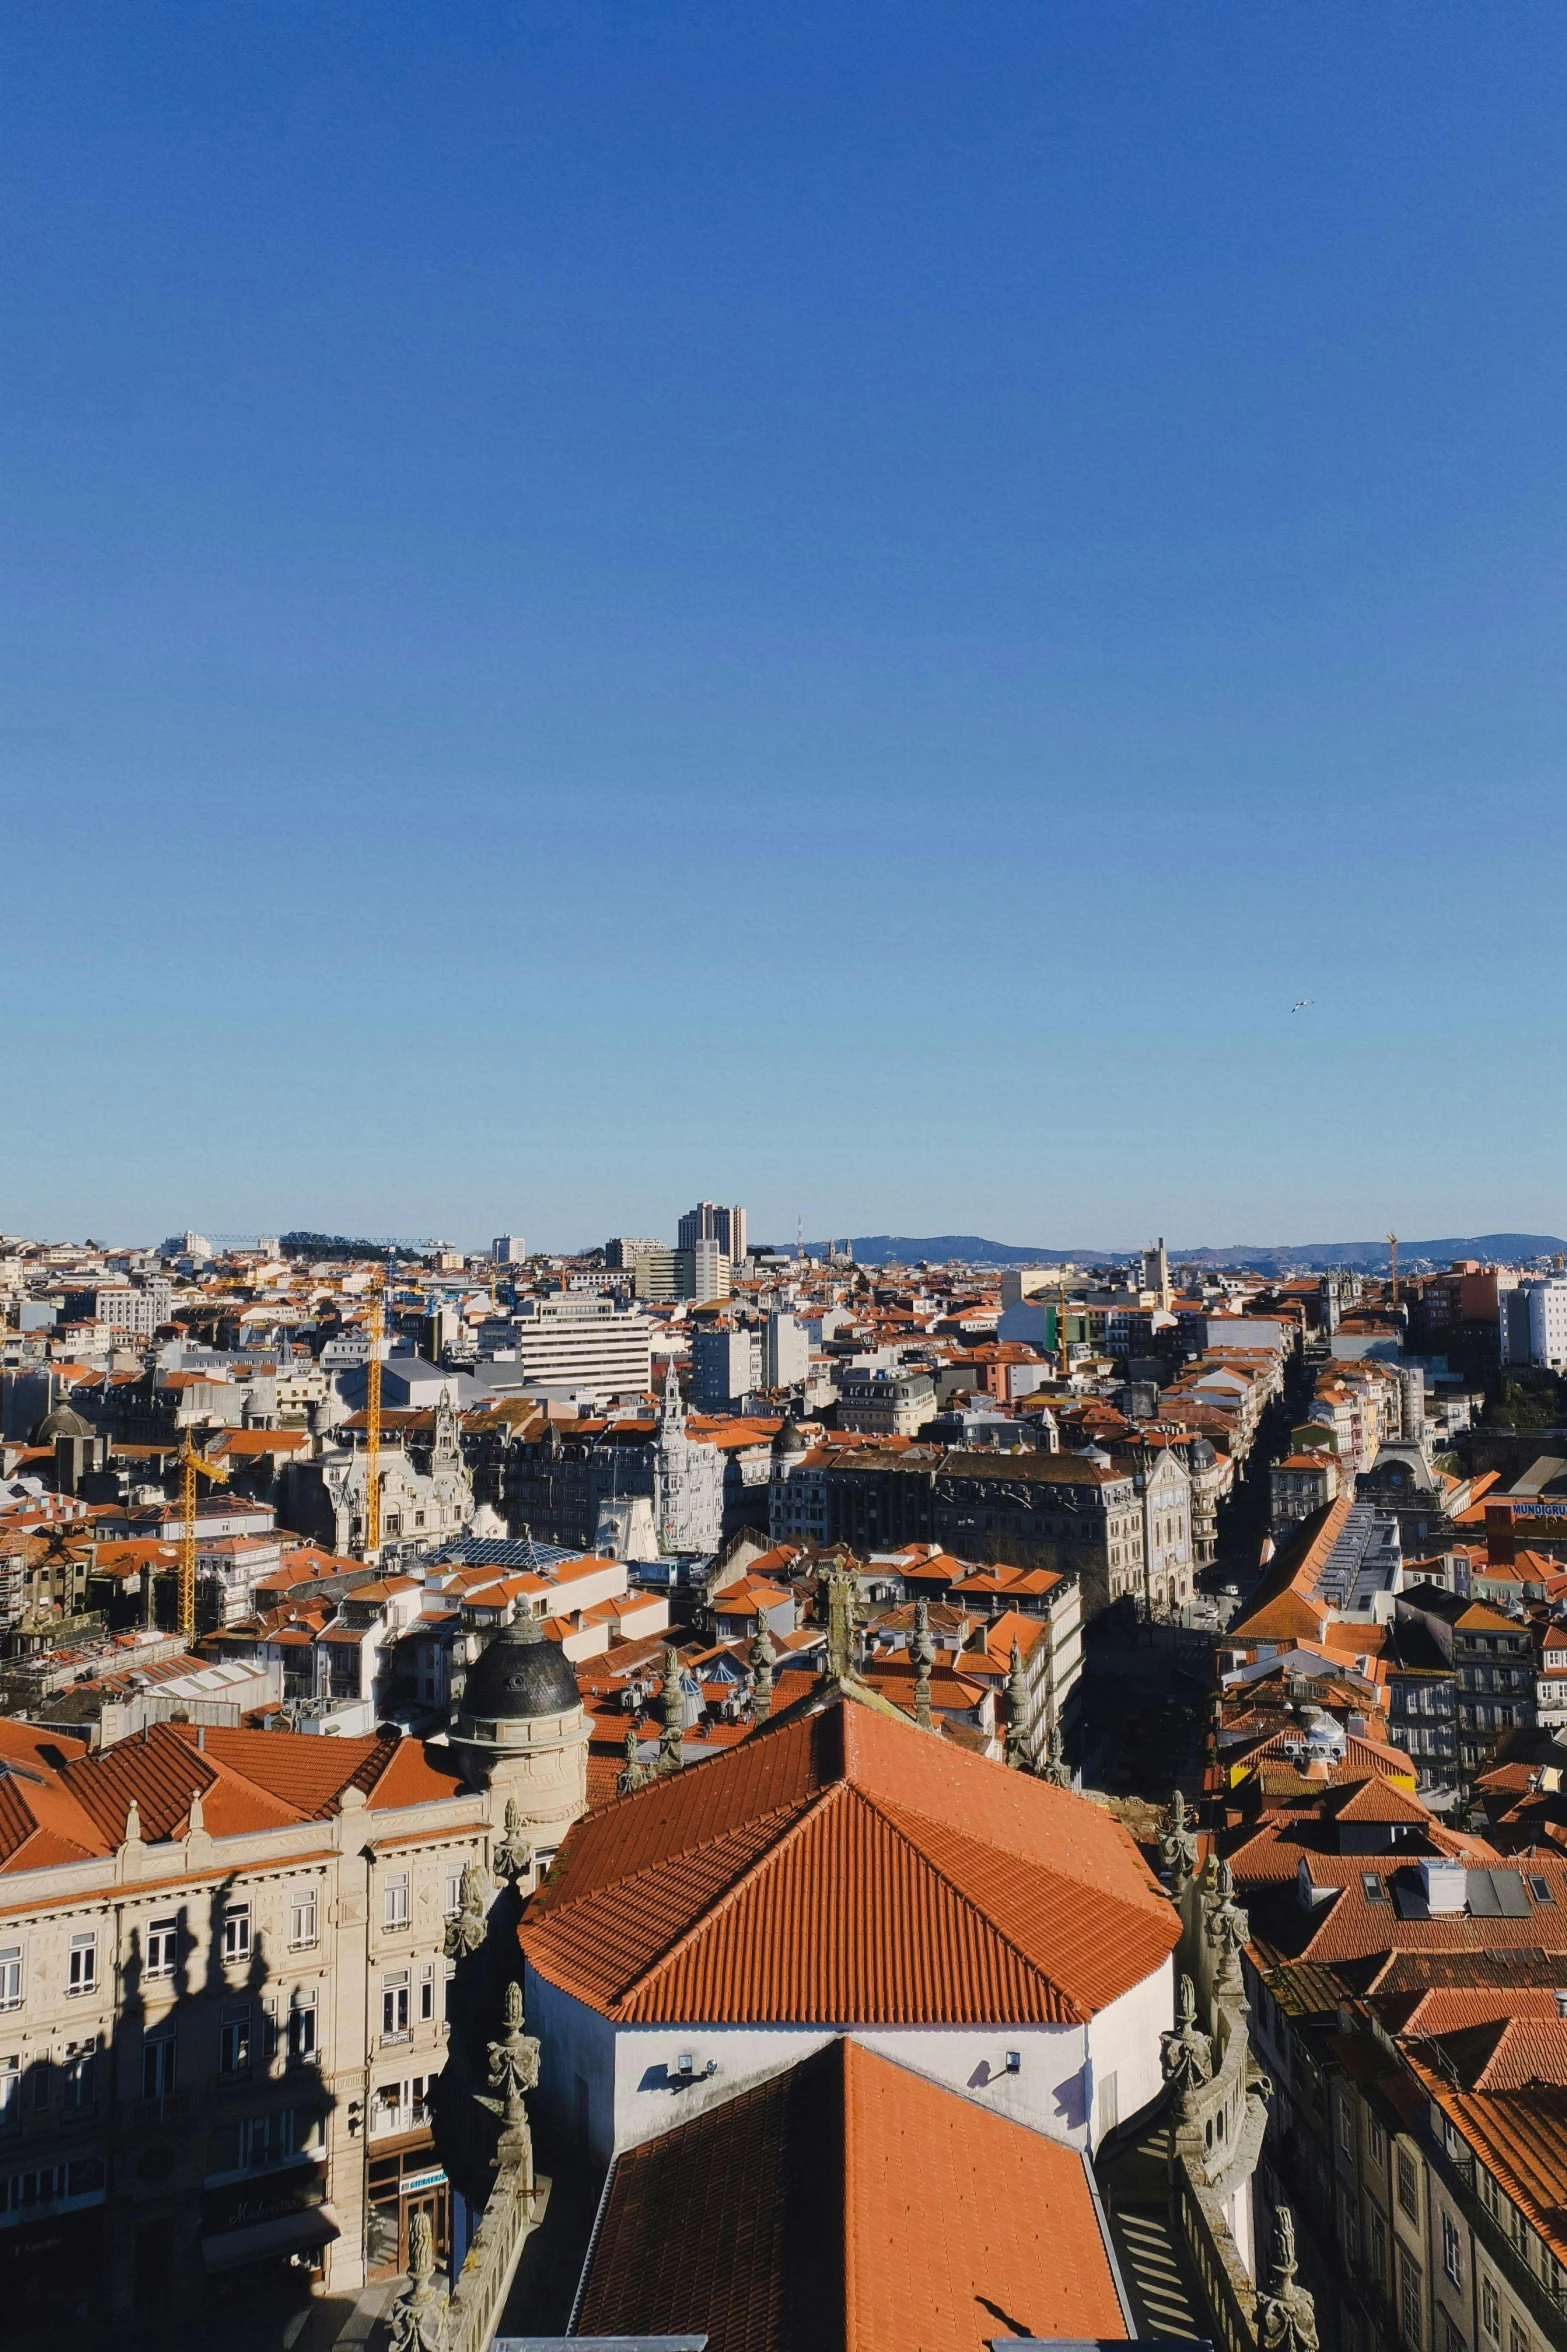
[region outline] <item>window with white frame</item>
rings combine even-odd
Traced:
[[[458,1917],[462,1906],[462,1867],[458,1865],[449,1867],[446,1874],[445,1914],[448,1919]]]
[[[282,2110],[266,2115],[248,2118],[241,2126],[240,2148],[242,2165],[247,2169],[259,2169],[287,2162],[295,2151],[295,2114],[293,2110]]]
[[[1461,2246],[1460,2233],[1452,2217],[1444,2212],[1441,2218],[1442,2256],[1444,2273],[1454,2286],[1462,2287]]]
[[[1410,2219],[1418,2221],[1419,2211],[1417,2168],[1413,2156],[1407,2149],[1400,2147],[1397,2152],[1396,2167],[1396,2189],[1399,2206]]]
[[[408,1874],[404,1872],[388,1876],[384,1883],[383,1925],[387,1931],[395,1931],[408,1927],[410,1919],[410,1895]]]
[[[291,1893],[289,1947],[297,1949],[314,1947],[318,1939],[317,1888],[313,1885],[296,1887]]]
[[[291,2064],[302,2064],[314,2057],[317,2046],[317,1997],[314,1989],[297,1988],[293,1996],[288,2017],[288,2057]]]
[[[1398,2250],[1399,2284],[1399,2314],[1406,2343],[1418,2352],[1423,2343],[1423,2301],[1421,2271],[1401,2246]]]
[[[430,2092],[436,2077],[432,2074],[378,2084],[371,2097],[370,2134],[376,2136],[412,2131],[428,2124],[431,2115]]]
[[[1481,2281],[1480,2304],[1481,2322],[1484,2335],[1499,2343],[1501,2330],[1501,2313],[1499,2297],[1494,2281],[1489,2276],[1483,2276]]]
[[[222,1923],[222,1957],[227,1966],[247,1961],[251,1952],[251,1914],[249,1903],[228,1904],[224,1912]]]
[[[421,1967],[419,1990],[419,2017],[421,2022],[429,2022],[435,2018],[436,2007],[435,1967],[433,1962],[427,1962]]]
[[[66,1988],[68,1996],[81,1996],[95,1991],[97,1984],[97,1940],[94,1931],[72,1935],[69,1951]]]
[[[18,2055],[0,2058],[0,2130],[15,2126],[19,2121],[21,2109],[21,2062]]]
[[[144,1975],[148,1978],[160,1979],[172,1976],[176,1968],[178,1952],[178,1918],[171,1916],[151,1921],[147,1931]]]
[[[220,2019],[219,2062],[221,2075],[231,2078],[248,2074],[251,2066],[252,2028],[252,2006],[248,2001],[225,2005]]]
[[[170,2021],[148,2033],[143,2041],[142,2095],[144,2099],[162,2098],[172,2093],[176,2086],[176,2069],[177,2047],[174,2025]]]
[[[383,2010],[382,2039],[402,2039],[410,2032],[410,1989],[408,1972],[404,1970],[383,1976],[382,1983]]]
[[[23,1972],[22,1951],[20,1945],[0,1946],[0,2011],[19,2009],[23,2003]]]
[[[94,2036],[81,2043],[69,2043],[66,2048],[63,2065],[63,2103],[67,2109],[82,2110],[96,2104],[99,2040]]]

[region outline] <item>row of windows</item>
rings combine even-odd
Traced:
[[[230,2081],[249,2077],[258,2052],[269,2064],[281,2050],[289,2065],[303,2065],[317,2052],[317,1997],[314,1988],[297,1988],[281,2018],[275,2001],[263,2003],[259,2038],[254,2004],[248,2000],[224,2004],[219,2016],[218,2059],[220,2076]],[[79,2109],[97,2104],[103,2047],[96,2035],[88,2043],[69,2045],[61,2065],[35,2059],[24,2075],[22,2060],[15,2054],[0,2060],[0,2130],[16,2122],[21,2112],[24,2080],[29,2087],[31,2105],[41,2110],[50,2104],[54,2079],[60,2079],[64,2106]],[[145,2099],[166,2099],[179,2088],[179,2020],[171,2016],[146,2031],[141,2048],[140,2096]]]
[[[148,1923],[140,1971],[144,1979],[167,1979],[175,1974],[180,1956],[182,1917],[173,1914]],[[73,1933],[68,1953],[66,1991],[70,1997],[95,1993],[99,1983],[98,1938],[96,1929]],[[251,1908],[247,1902],[227,1906],[219,1929],[219,1947],[225,1965],[240,1965],[249,1960],[253,1948]],[[297,1892],[290,1905],[290,1949],[311,1948],[318,1942],[318,1908],[315,1888]],[[19,2009],[26,1995],[21,1945],[0,1946],[0,2011]]]
[[[105,2169],[102,2159],[87,2156],[67,2163],[42,2164],[0,2179],[0,2214],[22,2214],[72,2198],[91,2195],[105,2188]]]
[[[1478,2191],[1487,2210],[1506,2231],[1519,2258],[1554,2291],[1560,2291],[1563,2272],[1520,2210],[1502,2193],[1494,2177],[1483,2166],[1477,2168]],[[1397,2249],[1400,2315],[1408,2342],[1422,2345],[1422,2274],[1403,2247]],[[1411,2150],[1398,2145],[1393,2170],[1395,2195],[1400,2212],[1419,2228],[1422,2218],[1420,2169]],[[1440,2254],[1443,2276],[1456,2291],[1465,2286],[1464,2233],[1451,2213],[1440,2213]],[[1502,2343],[1502,2309],[1497,2286],[1481,2269],[1478,2284],[1483,2333],[1494,2345]],[[1371,2257],[1377,2278],[1387,2281],[1387,2227],[1374,2205],[1369,2207]],[[1387,2142],[1375,2117],[1365,2114],[1368,2159],[1379,2170]],[[1530,2337],[1522,2322],[1510,2318],[1506,2352],[1530,2352]],[[1337,2110],[1340,2142],[1347,2152],[1353,2145],[1353,2113],[1343,2102]],[[1346,2246],[1353,2259],[1357,2234],[1354,2208],[1346,2206],[1344,2221]],[[1446,2134],[1449,2153],[1458,2153],[1464,2145],[1449,2125]],[[1448,2338],[1462,2342],[1449,2319]]]
[[[55,2070],[48,2064],[35,2063],[24,2078],[21,2057],[13,2055],[0,2059],[0,2131],[13,2127],[21,2118],[24,2080],[30,2090],[30,2104],[36,2112],[49,2107]],[[84,2109],[94,2104],[97,2094],[98,2037],[82,2043],[68,2045],[63,2063],[58,2070],[62,2085],[63,2104],[69,2109]]]
[[[172,1978],[179,1964],[184,1923],[181,1914],[153,1919],[146,1928],[141,1966],[144,1981]],[[98,1931],[88,1930],[72,1935],[68,1956],[66,1990],[71,1997],[94,1993],[99,1985]],[[253,1951],[253,1923],[250,1903],[230,1903],[224,1910],[219,1931],[219,1945],[225,1966],[245,1965]],[[319,1940],[318,1890],[313,1884],[295,1889],[289,1902],[288,1949],[296,1951],[315,1947]],[[0,2012],[21,2009],[26,1994],[21,1944],[0,1945]],[[392,1933],[411,1924],[410,1880],[407,1872],[387,1876],[383,1883],[383,1927]],[[445,1915],[454,1918],[461,1908],[461,1867],[455,1865],[446,1872]]]

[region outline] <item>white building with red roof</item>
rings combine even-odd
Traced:
[[[544,2048],[541,2096],[602,2162],[845,2034],[970,2100],[1072,2146],[1089,2149],[1160,2091],[1160,2034],[1171,2019],[1177,1916],[1121,1825],[1089,1802],[919,1730],[870,1697],[840,1686],[707,1763],[688,1768],[579,1821],[521,1924],[530,2025]]]

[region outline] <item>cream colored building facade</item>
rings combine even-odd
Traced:
[[[430,2089],[445,2060],[449,1925],[511,1877],[526,1894],[585,1803],[586,1725],[571,1683],[568,1706],[491,1739],[497,1754],[389,1739],[335,1743],[298,1733],[183,1734],[173,1725],[54,1770],[34,1756],[14,1760],[40,1826],[27,1843],[59,1849],[59,1824],[124,1808],[126,1831],[97,1855],[0,1869],[0,2289],[24,2315],[42,2298],[64,2320],[81,2301],[84,2320],[202,2312],[221,2291],[306,2286],[342,2293],[407,2262],[409,2214],[425,2210],[440,2244],[450,2221],[444,2173],[430,2141]],[[308,1818],[258,1825],[307,1785],[317,1793],[327,1747],[342,1749],[343,1785]],[[178,1834],[143,1839],[138,1812],[170,1808],[169,1776],[196,1777],[215,1760],[221,1776],[193,1796],[175,1789]],[[7,1763],[22,1727],[0,1726]]]

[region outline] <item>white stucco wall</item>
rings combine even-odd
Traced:
[[[1172,2026],[1174,2014],[1174,1960],[1168,1956],[1157,1970],[1096,2014],[1088,2027],[1088,2053],[1091,2079],[1089,2090],[1093,2148],[1102,2137],[1101,2096],[1108,2075],[1116,2077],[1116,2119],[1122,2123],[1152,2101],[1162,2088],[1161,2033]]]
[[[1086,2140],[1083,2088],[1086,2036],[1082,2027],[962,2028],[673,2026],[621,2027],[616,2036],[614,2133],[617,2148],[635,2144],[789,2066],[823,2046],[840,2029],[863,2045],[1047,2135],[1081,2147]],[[677,2066],[682,2054],[693,2059],[694,2079],[685,2084]],[[1007,2073],[1007,2050],[1018,2052],[1019,2070]]]
[[[1117,2118],[1123,2121],[1153,2098],[1160,2086],[1160,2034],[1173,2020],[1173,1978],[1170,1962],[1098,2014],[1088,2026],[890,2027],[647,2025],[613,2027],[595,2011],[528,1971],[526,1990],[528,2029],[541,2040],[540,2102],[569,2130],[585,2126],[592,2157],[605,2164],[614,2152],[647,2139],[796,2063],[845,2030],[863,2045],[1049,2137],[1091,2152],[1099,2137],[1098,2088],[1107,2073],[1116,2074]],[[679,2073],[682,2055],[693,2060],[689,2079]],[[1018,2071],[1007,2071],[1007,2052],[1018,2053]]]

